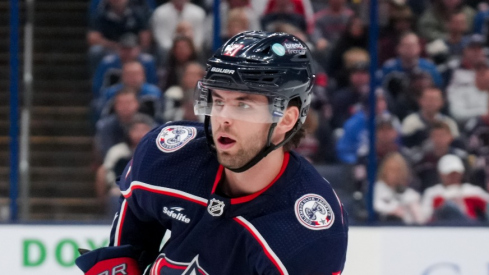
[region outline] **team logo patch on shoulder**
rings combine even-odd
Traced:
[[[174,152],[180,149],[197,136],[197,131],[195,127],[180,126],[176,125],[174,126],[168,126],[162,129],[158,136],[156,140],[156,145],[161,151],[165,153],[169,153]]]
[[[313,230],[317,230],[328,229],[333,225],[335,217],[332,209],[328,202],[322,197],[316,194],[306,194],[297,200],[295,204],[295,214],[300,223],[307,228]]]

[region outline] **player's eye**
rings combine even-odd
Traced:
[[[223,101],[219,99],[215,99],[213,103],[215,106],[224,106],[224,101]]]
[[[243,102],[239,102],[238,105],[239,108],[242,109],[249,109],[252,107],[248,104]]]

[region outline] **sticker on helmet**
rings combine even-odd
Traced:
[[[168,126],[162,129],[156,139],[156,145],[161,151],[165,153],[169,153],[174,152],[180,149],[193,139],[196,137],[197,131],[195,127],[190,127],[174,125],[172,126]]]
[[[280,43],[276,43],[272,45],[272,51],[276,54],[280,56],[284,56],[286,51],[283,45],[279,44]]]
[[[284,43],[284,46],[287,51],[287,53],[292,54],[305,54],[307,49],[303,44],[296,42],[288,42]]]
[[[313,230],[319,230],[326,229],[330,228],[333,224],[335,219],[334,213],[331,207],[327,201],[322,197],[316,194],[306,194],[297,200],[295,204],[295,214],[300,223],[307,228]]]
[[[240,49],[244,47],[244,44],[230,44],[229,46],[228,44],[224,50],[224,51],[223,55],[230,56],[235,56]]]

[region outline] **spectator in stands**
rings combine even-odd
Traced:
[[[151,26],[153,35],[159,47],[165,52],[172,48],[174,40],[176,28],[179,22],[184,21],[191,23],[194,35],[194,42],[197,48],[201,49],[203,44],[204,36],[204,22],[206,14],[203,8],[191,3],[187,0],[172,0],[160,6],[155,10],[151,19]]]
[[[476,86],[480,91],[484,91],[489,92],[489,60],[485,57],[482,58],[476,62],[474,67],[476,72],[475,79]]]
[[[199,59],[199,54],[195,48],[193,43],[191,39],[187,37],[183,36],[178,36],[173,41],[173,45],[168,55],[167,60],[168,60],[166,65],[163,69],[164,73],[163,82],[159,87],[163,87],[162,90],[166,90],[170,87],[181,83],[184,67],[190,62],[197,62]]]
[[[295,12],[293,0],[275,0],[275,4],[271,10],[267,13],[262,16],[261,21],[261,28],[265,30],[269,31],[274,28],[274,25],[278,23],[287,23],[292,25],[298,28],[304,32],[307,32],[307,24],[306,19],[302,15]]]
[[[237,34],[248,30],[252,30],[250,24],[248,13],[246,8],[236,8],[228,10],[227,19],[227,23],[221,37],[221,41],[226,41],[230,38]],[[211,56],[214,52],[213,47],[214,42],[213,38],[210,34],[207,38],[203,54],[207,58]],[[257,28],[261,30],[261,27]]]
[[[329,55],[329,59],[326,66],[322,64],[326,69],[329,76],[337,78],[338,72],[340,72],[346,67],[344,63],[342,63],[344,54],[351,49],[357,48],[366,50],[368,46],[368,34],[367,29],[363,21],[358,17],[352,16],[348,22],[346,29],[332,49]]]
[[[463,11],[459,11],[452,14],[448,22],[447,29],[447,35],[444,41],[448,48],[448,55],[452,57],[461,57],[463,52],[464,46],[469,38],[470,37],[466,36],[469,30],[469,25],[467,21],[466,15]]]
[[[112,217],[118,209],[119,203],[120,191],[116,183],[116,178],[121,175],[124,169],[131,159],[136,148],[143,136],[156,126],[156,125],[152,118],[143,114],[135,114],[129,123],[123,137],[125,140],[110,147],[105,157],[102,165],[98,168],[96,176],[96,185],[95,187],[97,195],[101,203],[105,205],[108,212],[108,217]]]
[[[193,95],[198,82],[200,80],[204,77],[205,71],[204,67],[200,64],[196,62],[190,62],[185,67],[180,85],[176,85],[172,86],[164,92],[165,104],[164,112],[162,115],[162,120],[166,122],[169,121],[188,120],[193,121],[199,121],[200,117],[196,116],[193,111],[193,106],[194,102]]]
[[[350,85],[349,80],[350,82],[350,71],[356,64],[365,63],[370,63],[370,57],[368,52],[364,48],[353,47],[344,52],[341,58],[340,64],[341,68],[337,71],[332,74],[334,75],[329,75],[331,80],[330,88],[334,90],[335,89],[341,89]]]
[[[361,62],[353,65],[349,70],[349,85],[346,87],[332,93],[331,100],[332,101],[333,113],[331,124],[334,129],[342,127],[346,120],[353,114],[355,106],[366,99],[368,95],[370,79],[368,63]]]
[[[399,126],[399,122],[397,118],[388,113],[383,113],[377,117],[375,122],[376,126],[376,130],[375,134],[376,138],[375,149],[375,154],[378,164],[389,154],[393,152],[398,152],[405,153],[404,149],[402,146],[401,142]],[[358,155],[357,166],[362,164],[365,168],[367,167],[369,150],[368,146],[366,146],[358,151]]]
[[[378,58],[379,64],[383,64],[388,60],[396,57],[396,47],[402,34],[405,33],[414,31],[414,23],[415,19],[409,6],[401,5],[393,9],[389,15],[389,23],[380,33]]]
[[[475,34],[470,37],[464,49],[461,61],[457,64],[453,65],[447,75],[447,81],[448,85],[446,90],[450,113],[456,120],[459,124],[464,125],[469,119],[480,116],[484,116],[489,114],[488,103],[488,92],[480,90],[477,86],[476,77],[476,66],[485,58],[483,49],[484,41],[480,35]]]
[[[96,125],[95,142],[95,147],[98,159],[104,159],[110,147],[118,143],[123,141],[124,132],[127,126],[139,109],[140,105],[136,95],[136,91],[132,88],[126,87],[117,93],[114,99],[114,114],[108,116],[98,121]]]
[[[129,5],[134,6],[141,8],[146,11],[149,16],[156,7],[156,0],[129,0]],[[98,9],[103,8],[100,6],[106,5],[106,0],[90,0],[89,11],[89,16],[92,17],[95,15]]]
[[[244,31],[251,30],[250,26],[250,22],[247,15],[246,10],[245,8],[237,8],[229,10],[228,15],[228,20],[225,31],[222,38],[222,41],[226,41],[230,38]]]
[[[402,122],[402,132],[403,144],[408,147],[421,147],[429,135],[430,129],[435,122],[441,121],[447,124],[451,131],[451,136],[458,138],[460,134],[458,128],[457,123],[451,118],[445,115],[440,112],[443,106],[444,102],[442,93],[440,89],[435,87],[427,87],[422,92],[418,101],[420,107],[419,111],[408,115]]]
[[[244,11],[245,16],[247,23],[247,28],[244,30],[261,30],[260,17],[250,4],[251,0],[229,0],[225,1],[220,1],[220,24],[221,28],[220,33],[220,37],[231,37],[228,31],[228,26],[229,22],[234,20],[229,18],[229,12],[234,9],[240,9]],[[207,44],[206,48],[212,49],[211,43],[213,43],[212,39],[213,37],[214,25],[214,14],[211,13],[207,16],[205,24],[206,30],[206,36],[204,39],[206,44]]]
[[[378,60],[380,65],[385,63],[388,60],[397,56],[396,48],[399,43],[399,39],[401,38],[402,34],[409,32],[414,32],[414,27],[415,19],[413,14],[409,6],[405,5],[400,5],[393,8],[389,15],[389,24],[384,28],[380,30],[379,45],[379,58]],[[422,40],[421,42],[422,46],[424,43]]]
[[[293,9],[294,13],[299,15],[304,18],[307,24],[307,29],[306,33],[310,33],[313,31],[314,23],[314,12],[311,4],[311,0],[290,0],[293,4]],[[283,5],[284,0],[272,0],[256,1],[256,0],[251,3],[254,10],[261,14],[261,17],[265,16],[273,12],[279,5]],[[265,4],[267,6],[262,6]],[[261,13],[261,9],[263,12]]]
[[[106,88],[120,82],[123,63],[124,64],[131,61],[138,61],[143,65],[145,72],[145,77],[147,82],[153,84],[157,84],[156,66],[154,58],[150,55],[145,53],[141,53],[141,49],[139,45],[137,36],[127,33],[121,37],[120,46],[116,54],[109,55],[104,58],[98,66],[93,79],[92,88],[95,99],[100,95],[101,89]]]
[[[448,124],[442,121],[435,121],[431,126],[429,130],[429,138],[418,151],[412,151],[411,158],[414,170],[419,180],[420,180],[418,188],[421,191],[440,182],[439,175],[437,169],[437,164],[441,157],[447,154],[451,154],[456,155],[464,161],[468,171],[469,169],[468,154],[464,150],[454,146],[454,141],[455,141],[452,130]]]
[[[397,47],[398,57],[394,59],[391,59],[385,62],[382,68],[380,83],[384,88],[390,86],[389,82],[393,79],[399,78],[399,75],[403,74],[407,75],[411,74],[415,70],[427,71],[431,75],[435,85],[441,88],[442,86],[442,79],[435,65],[430,61],[420,57],[421,49],[419,38],[415,33],[410,32],[402,35]]]
[[[143,50],[149,50],[152,40],[148,25],[148,18],[147,11],[140,7],[133,5],[129,5],[129,0],[108,0],[103,2],[90,20],[89,30],[87,36],[88,45],[90,46],[89,54],[90,68],[92,73],[105,55],[116,52],[121,45],[119,45],[120,38],[127,33],[131,33],[139,37],[140,44]]]
[[[404,154],[406,153],[400,142],[399,120],[388,113],[385,113],[377,117],[375,122],[376,126],[375,133],[375,159],[377,163],[381,163],[390,154],[396,152]],[[366,140],[366,144],[363,144],[357,152],[358,156],[354,166],[354,178],[356,187],[359,192],[366,193],[368,181],[367,176],[367,169],[369,161],[369,154],[370,150],[369,145],[368,130],[365,130]]]
[[[192,39],[195,37],[193,27],[191,23],[186,21],[180,21],[177,25],[175,31],[175,37],[179,36],[183,36],[188,37]],[[195,46],[195,42],[194,40],[194,44]]]
[[[140,110],[143,113],[153,117],[160,112],[162,92],[157,86],[146,82],[145,73],[144,69],[141,63],[137,61],[129,61],[123,65],[121,79],[121,83],[109,87],[102,91],[101,97],[98,104],[99,108],[98,111],[103,117],[113,112],[113,100],[116,94],[125,87],[129,87],[136,91],[138,99],[141,105]]]
[[[336,143],[336,151],[338,159],[343,163],[353,164],[358,162],[359,156],[365,156],[368,151],[368,135],[367,122],[369,109],[367,99],[363,103],[358,109],[345,123],[343,127],[343,133]],[[391,122],[393,128],[399,131],[399,121],[389,113],[386,107],[385,99],[381,90],[377,90],[376,95],[377,99],[376,106],[376,114],[379,118],[378,119],[379,124],[383,120]]]
[[[328,0],[328,6],[317,12],[314,16],[315,27],[313,39],[316,43],[317,50],[323,50],[328,45],[334,46],[343,34],[347,31],[350,19],[355,14],[347,5],[346,0]]]
[[[412,175],[408,163],[401,154],[397,152],[393,152],[386,156],[380,165],[378,170],[377,179],[374,189],[374,209],[379,215],[381,221],[388,222],[401,222],[405,224],[421,224],[423,220],[421,209],[421,198],[420,194],[409,186],[413,176]]]
[[[474,23],[473,30],[475,34],[479,34],[483,36],[485,38],[486,42],[486,46],[489,46],[487,42],[489,42],[489,7],[488,3],[481,3],[480,7],[479,5],[478,11],[474,19]]]
[[[180,21],[177,25],[175,31],[174,36],[173,38],[182,36],[187,37],[193,41],[194,46],[196,45],[195,43],[194,36],[195,38],[193,27],[191,23],[187,21]],[[159,46],[156,50],[157,67],[158,66],[162,66],[168,62],[167,57],[168,59],[168,50],[166,50],[160,47]],[[197,52],[198,51],[202,50],[196,48]]]
[[[474,19],[475,11],[461,0],[434,0],[432,6],[426,9],[418,21],[418,29],[420,36],[426,39],[430,42],[439,39],[446,39],[448,34],[447,29],[448,21],[455,12],[462,11],[466,15],[466,19],[468,23],[468,29],[472,31],[472,24]]]
[[[410,114],[418,111],[419,109],[418,101],[424,89],[434,86],[431,75],[428,72],[417,69],[408,74],[399,74],[399,79],[396,81],[390,81],[388,87],[386,87],[386,98],[389,110],[394,114],[402,121]]]
[[[422,208],[425,221],[436,222],[472,223],[476,221],[487,221],[487,208],[489,201],[489,194],[481,188],[468,183],[463,183],[463,177],[465,170],[463,163],[458,156],[449,154],[442,157],[439,161],[437,167],[442,183],[429,188],[424,192],[422,200]]]

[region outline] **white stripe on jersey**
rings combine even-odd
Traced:
[[[236,218],[246,225],[251,232],[258,240],[264,247],[264,248],[269,254],[277,264],[281,272],[281,274],[287,275],[289,274],[286,268],[276,254],[275,254],[266,241],[256,228],[249,222],[244,218],[241,216],[237,216]]]
[[[121,236],[120,237],[122,223],[125,217],[127,206],[127,202],[124,198],[124,201],[122,202],[116,229],[114,239],[114,246],[120,246],[120,243],[119,243]]]
[[[200,202],[206,205],[207,205],[208,201],[208,200],[176,189],[174,189],[152,185],[138,181],[132,181],[130,186],[129,189],[125,190],[126,191],[121,191],[122,195],[126,198],[131,194],[133,190],[140,188],[147,189],[152,192],[157,192],[168,193],[176,195]]]

